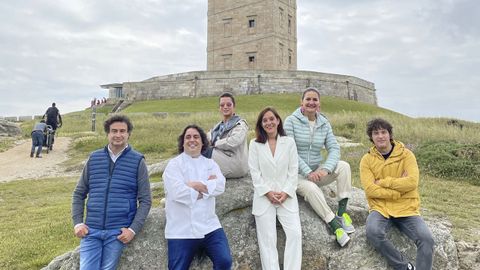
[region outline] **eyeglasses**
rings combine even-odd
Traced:
[[[233,105],[233,103],[228,102],[226,103],[220,103],[220,107],[232,107]]]

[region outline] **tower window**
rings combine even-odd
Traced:
[[[281,28],[284,28],[284,24],[283,26],[284,20],[284,10],[281,8],[279,8],[279,23]]]
[[[247,55],[248,63],[248,68],[251,69],[256,69],[256,52],[247,52],[246,55]]]
[[[289,15],[288,18],[288,33],[291,33],[292,23],[292,16]]]
[[[224,34],[224,37],[231,37],[232,34],[231,19],[229,20],[224,20],[223,23],[224,21],[224,26],[223,30]]]
[[[246,17],[248,25],[248,31],[247,31],[249,35],[253,35],[256,34],[256,23],[257,15],[253,14]]]

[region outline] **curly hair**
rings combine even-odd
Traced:
[[[208,146],[209,144],[206,134],[203,130],[203,129],[198,126],[194,124],[189,124],[191,125],[186,126],[181,134],[179,135],[178,140],[178,153],[180,154],[184,152],[184,144],[186,131],[191,128],[195,129],[199,132],[202,142],[202,147],[201,152],[204,152]]]
[[[366,132],[369,137],[370,141],[373,142],[372,135],[373,131],[381,129],[383,129],[387,130],[390,136],[390,139],[392,142],[393,138],[393,128],[391,124],[387,121],[381,118],[376,118],[371,120],[367,123],[367,127]]]
[[[133,126],[130,120],[127,116],[123,115],[113,115],[113,116],[107,119],[104,123],[104,131],[108,134],[110,131],[110,127],[113,123],[117,122],[121,122],[126,124],[127,126],[127,130],[129,134],[130,135],[133,129]]]

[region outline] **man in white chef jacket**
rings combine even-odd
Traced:
[[[164,187],[166,198],[165,208],[166,216],[165,238],[167,239],[168,251],[168,269],[173,270],[188,269],[195,255],[200,252],[204,252],[212,260],[214,269],[231,269],[232,261],[229,245],[225,233],[215,212],[215,197],[223,193],[225,189],[225,178],[216,162],[212,159],[206,158],[200,154],[209,145],[205,132],[199,127],[195,125],[188,125],[178,139],[178,156],[170,160],[163,174]]]

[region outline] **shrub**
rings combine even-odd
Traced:
[[[416,150],[416,154],[419,165],[423,171],[433,176],[446,179],[452,178],[464,180],[480,187],[480,144],[461,144],[454,142],[430,142],[419,146]]]

